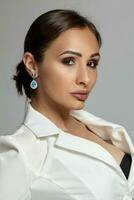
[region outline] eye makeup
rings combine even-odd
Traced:
[[[71,56],[65,58],[63,58],[61,62],[65,65],[70,65],[70,66],[75,64],[76,62],[76,58]],[[97,59],[93,58],[95,59],[90,59],[88,63],[87,62],[87,66],[91,67],[92,68],[96,68],[99,62],[99,59]]]

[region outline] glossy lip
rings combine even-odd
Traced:
[[[83,101],[87,99],[88,95],[87,93],[83,94],[85,93],[81,94],[83,93],[71,93],[72,95],[73,96],[77,99]]]

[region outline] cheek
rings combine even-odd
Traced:
[[[56,65],[50,65],[52,66],[47,66],[47,68],[44,68],[40,74],[41,74],[40,77],[40,81],[44,88],[48,88],[51,89],[49,88],[53,89],[51,88],[55,89],[54,88],[58,90],[58,89],[64,91],[66,87],[67,88],[73,77],[72,77],[71,73],[70,73],[64,68],[62,67],[64,66]]]

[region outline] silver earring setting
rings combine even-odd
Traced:
[[[33,79],[30,84],[31,89],[35,90],[36,88],[37,90],[38,85],[36,80],[35,79],[37,76],[36,72],[33,72],[31,76],[32,76]]]

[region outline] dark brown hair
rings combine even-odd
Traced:
[[[69,10],[57,9],[56,10],[52,10],[45,13],[39,16],[32,24],[26,35],[24,43],[24,52],[29,52],[33,55],[35,60],[39,63],[42,61],[44,54],[46,50],[49,46],[60,34],[69,29],[74,27],[83,28],[88,27],[94,34],[98,42],[100,48],[101,47],[101,42],[102,44],[101,37],[98,31],[93,23],[89,21],[86,17],[82,16],[77,12],[73,10]],[[18,92],[18,94],[23,95],[23,88],[25,93],[28,98],[31,98],[32,94],[32,89],[30,88],[30,84],[32,80],[32,78],[26,70],[26,69],[24,64],[22,60],[17,66],[16,69],[16,73],[13,77],[16,83],[16,87]]]

